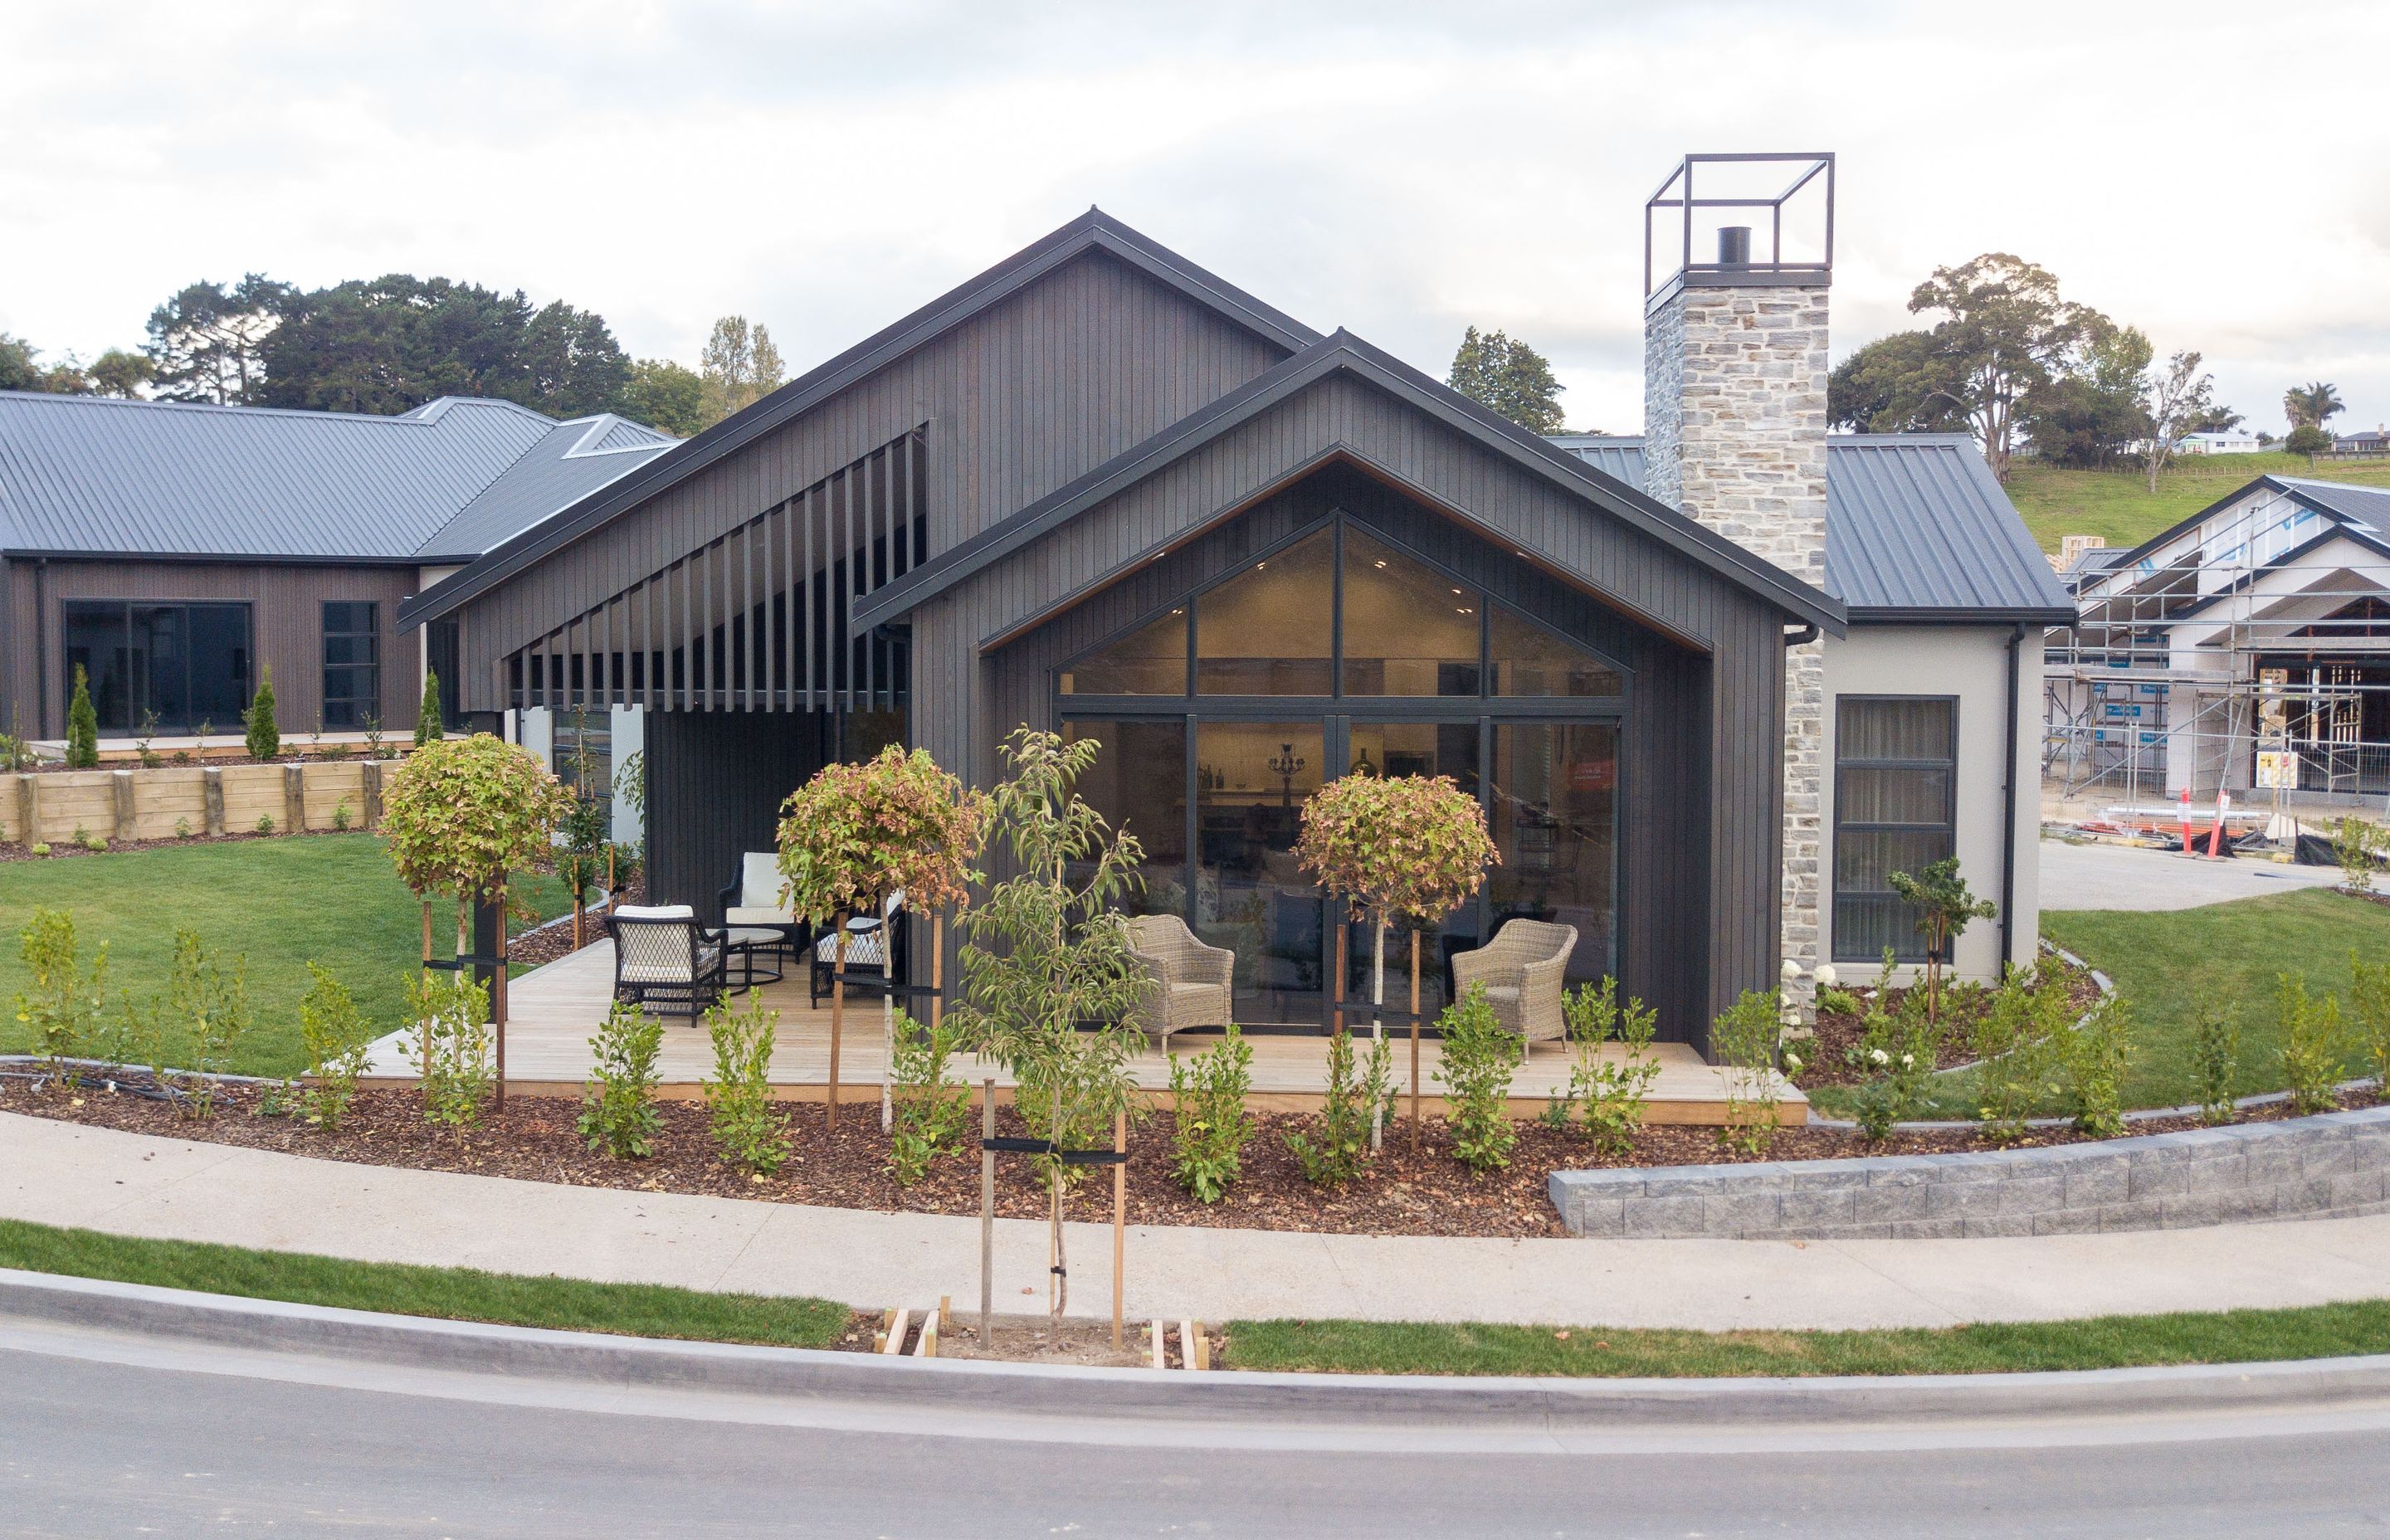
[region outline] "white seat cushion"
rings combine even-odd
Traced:
[[[786,881],[778,868],[777,853],[769,852],[748,852],[742,861],[740,901],[743,908],[777,910],[781,905]]]
[[[694,919],[694,912],[691,906],[687,905],[623,905],[612,911],[622,918],[658,920]]]
[[[851,921],[846,951],[847,963],[877,966],[885,961],[881,930],[876,928],[858,933]],[[835,936],[825,936],[816,943],[816,955],[821,961],[834,963],[836,959]]]
[[[692,981],[689,967],[686,959],[666,959],[656,963],[626,963],[620,971],[620,982],[645,984],[687,984]],[[717,948],[708,946],[699,949],[698,967],[710,972],[718,952]]]

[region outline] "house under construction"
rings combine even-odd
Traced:
[[[2080,601],[2078,624],[2049,632],[2045,660],[2045,780],[2065,797],[2195,796],[2258,789],[2307,802],[2377,799],[2390,793],[2390,490],[2266,475],[2132,550],[2076,552],[2062,577]]]

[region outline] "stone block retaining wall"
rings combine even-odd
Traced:
[[[1548,1194],[1571,1232],[1599,1238],[1810,1238],[2011,1236],[2175,1228],[2258,1220],[2348,1216],[2390,1212],[2390,1106],[2300,1118],[2042,1149],[1780,1162],[1553,1173]]]

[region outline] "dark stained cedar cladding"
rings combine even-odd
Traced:
[[[1320,374],[1013,547],[850,637],[853,607],[1321,342],[1207,276],[1198,283],[1092,244],[717,454],[727,423],[649,466],[653,493],[607,494],[560,517],[572,538],[485,558],[448,602],[428,594],[417,616],[448,606],[461,618],[468,709],[621,702],[649,707],[651,892],[708,906],[742,851],[765,845],[777,800],[831,751],[846,712],[903,704],[910,740],[979,784],[995,778],[998,743],[1015,725],[1052,723],[1054,665],[1306,521],[1339,509],[1625,663],[1632,674],[1621,763],[1621,983],[1660,1007],[1665,1034],[1695,1042],[1741,989],[1773,989],[1778,957],[1784,631],[1800,619],[1840,627],[1841,608],[1718,544],[1678,516],[1522,436],[1354,340],[1337,344],[1358,362]]]

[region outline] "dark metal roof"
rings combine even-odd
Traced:
[[[1847,605],[1852,622],[2027,622],[2058,625],[2073,622],[2075,608],[1976,448],[1965,434],[1832,435],[1828,441],[1827,590]],[[1562,435],[1550,442],[1606,475],[1639,488],[1644,481],[1641,437]]]
[[[448,612],[586,533],[790,422],[881,368],[1088,251],[1100,250],[1172,287],[1291,353],[1319,340],[1314,330],[1092,207],[1086,213],[667,453],[556,520],[508,541],[466,569],[401,606],[398,623],[406,628]]]
[[[1631,484],[1589,472],[1579,460],[1340,327],[1336,333],[891,584],[856,605],[851,622],[856,632],[893,620],[1279,403],[1338,371],[1354,374],[1464,434],[1523,468],[1558,483],[1797,618],[1840,632],[1844,619],[1841,606],[1816,589],[1677,512],[1654,502]]]
[[[2390,538],[2390,489],[2298,478],[2269,478],[2310,506],[2368,528],[2378,538]]]
[[[532,528],[661,455],[679,440],[610,414],[558,424],[414,552],[418,559],[469,561],[508,538]]]
[[[444,397],[398,417],[0,392],[0,550],[15,554],[412,562],[428,550],[469,558],[492,543],[581,497],[673,442],[611,416],[564,424],[509,402]],[[639,443],[618,453],[589,453],[599,443]]]

